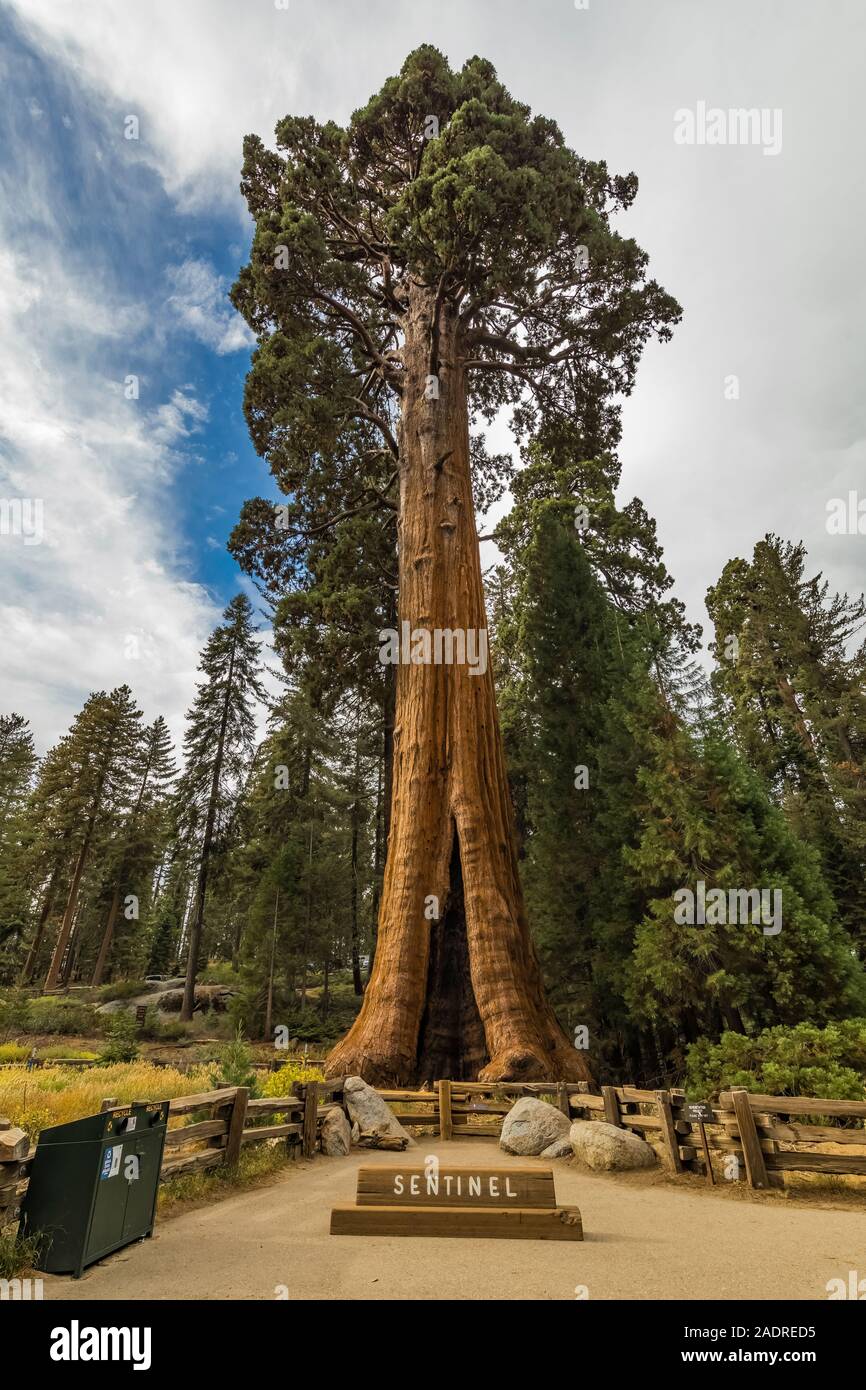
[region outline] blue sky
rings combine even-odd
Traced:
[[[64,269],[70,284],[98,285],[108,305],[124,306],[134,315],[121,339],[105,338],[87,357],[90,371],[123,386],[129,373],[139,377],[139,398],[126,406],[130,414],[158,410],[180,393],[192,406],[183,414],[188,437],[176,441],[177,466],[164,493],[164,505],[176,514],[181,540],[179,555],[191,578],[207,587],[216,602],[224,605],[236,590],[239,575],[224,546],[243,499],[253,491],[271,492],[269,472],[251,447],[241,409],[244,380],[253,338],[228,301],[227,292],[248,250],[250,229],[240,205],[196,211],[178,208],[141,152],[148,121],[139,117],[138,139],[126,138],[128,113],[121,104],[99,102],[66,65],[53,60],[6,14],[9,29],[3,98],[11,136],[0,149],[0,173],[14,208],[16,171],[39,162],[42,183],[50,190],[50,222],[33,204],[16,218],[17,246],[38,257],[41,243],[52,243],[59,232]],[[85,325],[71,324],[63,349],[76,353]]]
[[[73,69],[44,50],[5,10],[0,181],[5,203],[3,251],[10,280],[26,287],[18,306],[40,380],[55,374],[63,382],[47,413],[37,391],[30,398],[32,417],[6,432],[1,467],[27,475],[28,452],[41,446],[26,430],[51,418],[73,448],[59,447],[53,468],[66,474],[63,489],[43,457],[44,546],[19,549],[18,627],[78,627],[78,649],[51,661],[51,641],[24,643],[7,651],[11,701],[34,720],[42,746],[65,725],[93,684],[129,681],[154,714],[162,693],[168,694],[175,732],[196,649],[242,580],[225,544],[245,497],[273,491],[268,471],[250,445],[241,408],[252,338],[226,296],[249,245],[249,228],[241,206],[180,207],[146,157],[147,117],[139,115],[139,140],[127,139],[127,107],[100,97]],[[76,490],[69,475],[99,457],[102,514],[88,491]],[[136,572],[155,561],[166,580],[138,606]],[[102,606],[103,586],[126,578],[120,603]],[[90,577],[83,593],[65,583],[74,566]],[[138,398],[130,398],[129,376],[138,377]],[[138,466],[129,468],[128,447],[138,455]],[[41,663],[35,673],[24,662],[35,657]]]
[[[812,564],[840,588],[863,589],[865,537],[828,535],[826,504],[856,488],[866,499],[866,278],[862,273],[862,228],[866,211],[866,97],[862,77],[866,8],[857,0],[819,7],[810,0],[657,0],[592,0],[587,9],[566,0],[438,0],[436,5],[347,0],[0,0],[0,496],[43,500],[43,543],[0,534],[0,706],[30,717],[42,750],[65,729],[89,691],[129,681],[150,719],[162,711],[178,736],[194,690],[198,652],[226,602],[244,581],[223,547],[244,499],[271,486],[249,443],[241,407],[250,338],[225,296],[249,245],[250,225],[238,191],[242,138],[250,130],[271,141],[275,122],[289,111],[345,121],[420,42],[436,43],[456,67],[475,52],[489,57],[514,94],[558,121],[570,146],[620,172],[637,171],[641,192],[621,227],[648,251],[653,272],[685,307],[671,345],[649,347],[623,414],[623,501],[637,493],[656,520],[665,558],[692,620],[707,624],[703,597],[731,555],[747,555],[766,530],[806,542]],[[782,148],[683,146],[674,141],[676,111],[700,104],[782,111]],[[138,401],[123,396],[129,374],[141,380]],[[129,115],[139,118],[139,140],[123,138]],[[735,375],[738,398],[726,398],[725,381]],[[499,422],[492,447],[511,442]]]

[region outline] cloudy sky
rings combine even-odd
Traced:
[[[706,623],[703,595],[730,556],[747,553],[766,530],[806,541],[813,561],[839,588],[863,589],[865,537],[827,534],[827,500],[866,486],[862,244],[866,170],[866,9],[859,0],[588,0],[436,0],[316,0],[0,0],[0,498],[43,499],[45,536],[38,546],[9,523],[0,538],[0,709],[17,709],[32,720],[41,751],[64,729],[90,690],[129,681],[149,717],[164,711],[177,733],[193,690],[198,649],[241,579],[223,546],[245,496],[270,490],[265,469],[249,446],[240,406],[250,338],[224,296],[249,245],[250,226],[237,189],[242,136],[251,130],[271,139],[275,122],[289,111],[345,121],[420,42],[435,42],[456,66],[476,52],[491,59],[513,94],[558,121],[570,146],[640,180],[639,198],[621,225],[649,251],[653,273],[685,308],[672,344],[648,349],[624,415],[622,497],[640,495],[656,519],[668,563],[693,620]],[[677,113],[700,105],[778,111],[775,154],[756,144],[677,143]]]

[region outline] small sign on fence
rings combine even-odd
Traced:
[[[693,1123],[713,1123],[714,1119],[712,1107],[708,1102],[695,1102],[693,1103],[687,1103],[684,1108],[684,1118]]]
[[[714,1114],[710,1102],[692,1102],[685,1104],[683,1112],[684,1118],[698,1127],[704,1158],[707,1182],[712,1185],[716,1184],[705,1126],[714,1122]]]

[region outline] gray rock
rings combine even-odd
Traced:
[[[500,1147],[506,1152],[519,1155],[538,1155],[557,1141],[568,1136],[570,1121],[555,1105],[530,1097],[522,1097],[505,1116],[500,1138]]]
[[[336,1107],[326,1115],[321,1128],[321,1152],[328,1156],[343,1156],[349,1153],[351,1142],[351,1132],[348,1120],[342,1108]]]
[[[545,1158],[572,1158],[574,1153],[570,1138],[566,1137],[556,1141],[542,1151],[541,1156]]]
[[[416,1142],[397,1121],[386,1103],[371,1086],[359,1077],[346,1077],[344,1084],[344,1096],[350,1119],[358,1124],[360,1132],[388,1135],[406,1139],[409,1147],[417,1147]]]
[[[351,1127],[351,1143],[356,1144],[360,1136],[361,1131],[360,1126],[357,1122],[354,1122]]]
[[[574,1153],[591,1168],[600,1171],[638,1169],[654,1166],[656,1162],[656,1152],[644,1141],[632,1132],[604,1122],[592,1121],[575,1121],[570,1127],[570,1138]]]

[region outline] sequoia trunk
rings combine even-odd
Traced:
[[[455,310],[437,304],[432,289],[412,286],[406,319],[404,391],[400,429],[399,600],[401,642],[394,737],[392,812],[374,967],[357,1022],[328,1059],[329,1074],[359,1074],[372,1083],[404,1085],[427,1079],[590,1079],[586,1059],[569,1044],[546,1000],[523,909],[509,795],[487,648],[487,627],[471,484],[467,401]],[[405,625],[429,635],[406,649],[401,637]],[[446,663],[451,635],[457,660]],[[436,632],[443,635],[437,662]],[[468,659],[459,661],[462,640]]]

